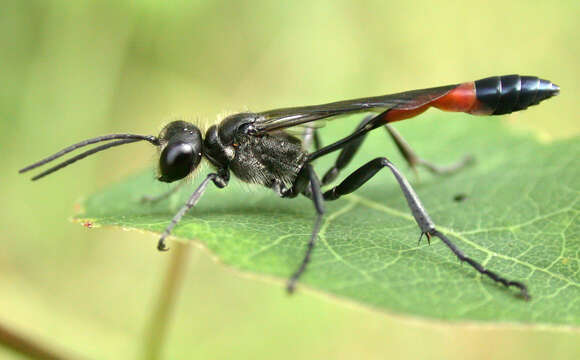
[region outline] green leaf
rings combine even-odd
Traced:
[[[388,170],[380,173],[355,194],[326,204],[327,212],[311,262],[300,283],[304,286],[381,310],[421,317],[458,321],[510,322],[577,326],[580,321],[580,226],[578,221],[580,180],[580,148],[578,138],[543,145],[529,135],[516,134],[494,118],[479,118],[457,115],[440,115],[441,120],[427,119],[407,121],[396,126],[420,155],[437,163],[450,163],[468,153],[475,155],[478,164],[452,176],[436,177],[420,169],[418,178],[409,170],[383,130],[373,132],[344,176],[361,164],[375,157],[387,155],[407,175],[439,229],[469,255],[507,278],[525,282],[533,299],[527,302],[516,296],[518,290],[508,289],[478,274],[467,264],[462,265],[441,241],[434,239],[429,247],[425,241],[417,245],[420,232],[394,179]],[[176,237],[201,242],[225,264],[244,271],[285,279],[300,265],[314,221],[314,207],[307,198],[281,199],[268,189],[258,188],[248,191],[248,186],[235,180],[223,191],[211,186],[196,208],[189,212],[173,232]],[[142,205],[139,201],[143,194],[159,194],[169,188],[155,181],[152,170],[92,195],[84,204],[85,213],[76,218],[100,224],[161,233],[201,177],[169,199],[154,205]],[[331,123],[321,131],[326,144],[352,130],[358,121],[350,118],[333,128]],[[336,155],[331,155],[315,165],[320,175],[326,170]],[[144,235],[143,245],[155,252],[156,239]],[[465,201],[453,201],[457,194],[466,194]]]

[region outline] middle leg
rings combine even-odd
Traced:
[[[290,278],[287,283],[287,289],[288,293],[293,293],[296,283],[307,267],[319,233],[323,216],[325,211],[324,206],[324,200],[319,179],[310,164],[306,164],[304,169],[308,172],[309,180],[309,190],[303,194],[312,199],[317,215],[310,239],[307,245],[306,251],[300,266]]]

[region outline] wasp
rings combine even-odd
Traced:
[[[421,233],[429,241],[436,236],[463,262],[467,263],[480,273],[505,286],[518,288],[523,299],[530,299],[527,287],[519,281],[511,280],[483,267],[480,263],[467,255],[437,229],[410,183],[388,158],[382,156],[371,160],[347,176],[338,185],[327,188],[350,162],[369,132],[380,127],[385,127],[401,153],[412,168],[423,166],[435,174],[444,174],[454,172],[468,165],[472,159],[467,157],[453,165],[445,167],[438,166],[417,156],[405,140],[390,124],[419,115],[431,107],[446,111],[461,112],[477,115],[501,115],[525,109],[559,93],[559,87],[551,82],[534,76],[507,75],[486,78],[476,81],[386,95],[348,100],[319,105],[285,108],[259,112],[244,112],[227,116],[218,124],[212,126],[203,134],[196,125],[183,121],[174,121],[165,126],[157,137],[131,134],[112,134],[81,141],[19,171],[23,173],[51,162],[75,150],[96,143],[104,143],[70,158],[34,176],[31,180],[37,180],[90,155],[109,148],[140,141],[146,141],[159,148],[159,181],[170,183],[182,180],[194,171],[205,157],[214,170],[207,175],[172,219],[160,237],[156,248],[161,251],[167,250],[166,239],[188,210],[195,206],[211,183],[220,189],[227,187],[232,174],[242,181],[267,187],[283,198],[291,199],[301,195],[311,199],[316,213],[314,224],[302,261],[287,283],[287,289],[291,294],[310,261],[325,211],[325,202],[336,200],[357,190],[383,169],[388,169],[397,181]],[[347,115],[368,113],[351,134],[322,148],[319,137],[319,130],[313,123],[320,120],[328,121]],[[317,159],[340,150],[333,166],[321,177],[314,171],[313,164]],[[303,127],[303,137],[295,136],[288,130],[295,127]],[[172,191],[147,199],[156,201],[170,195]]]

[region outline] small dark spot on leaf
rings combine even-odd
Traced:
[[[467,194],[463,193],[459,193],[454,196],[453,199],[456,202],[462,202],[466,200],[467,198]]]

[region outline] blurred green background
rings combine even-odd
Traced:
[[[517,1],[294,1],[290,2],[170,1],[2,1],[0,9],[0,139],[3,169],[1,176],[0,323],[50,347],[97,359],[135,359],[144,356],[146,332],[172,256],[155,251],[155,236],[112,229],[90,230],[68,222],[78,199],[153,163],[156,153],[145,143],[103,153],[32,185],[17,169],[77,140],[114,132],[157,134],[162,124],[175,118],[214,120],[222,111],[263,110],[277,107],[310,104],[473,80],[487,76],[516,73],[542,76],[562,86],[562,95],[540,106],[505,118],[510,127],[535,131],[543,141],[578,135],[580,128],[577,104],[580,87],[580,46],[578,20],[580,4],[577,0],[543,2]],[[190,257],[162,353],[164,358],[252,359],[355,358],[511,359],[580,358],[580,337],[577,331],[511,326],[450,325],[386,314],[331,300],[304,290],[288,298],[280,286],[250,279],[216,264],[207,253],[190,246]],[[18,358],[17,354],[0,347],[0,358]]]

